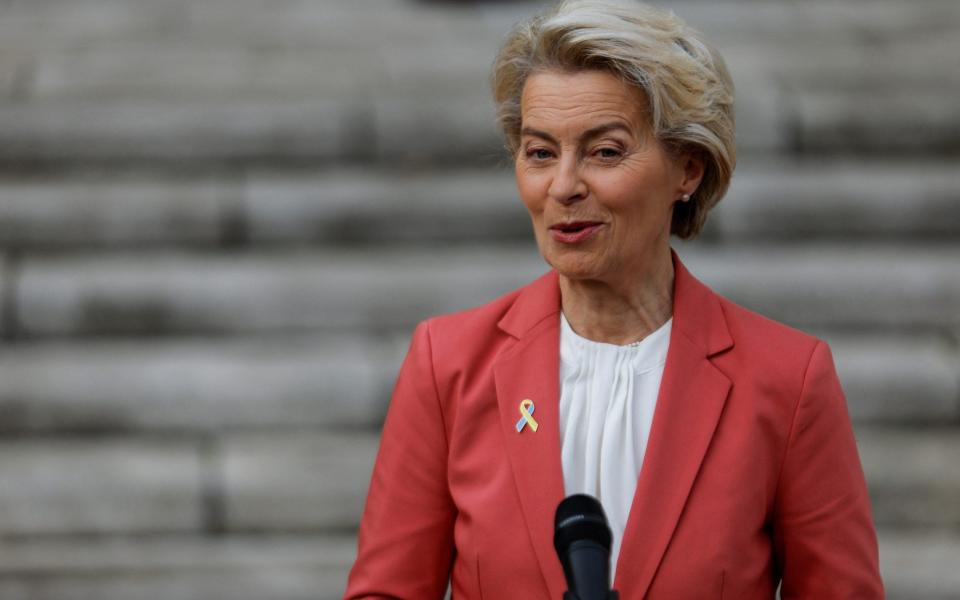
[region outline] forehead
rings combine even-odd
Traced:
[[[559,127],[568,128],[588,127],[599,120],[619,119],[634,127],[641,128],[645,125],[645,97],[640,90],[608,72],[595,71],[563,72],[549,71],[536,73],[530,76],[524,86],[521,98],[521,111],[523,124],[543,128]]]

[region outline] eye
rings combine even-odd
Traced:
[[[546,160],[550,158],[552,154],[549,150],[542,148],[534,148],[528,150],[526,154],[528,157],[534,160]]]
[[[610,147],[602,147],[597,150],[596,153],[600,158],[605,159],[612,159],[620,157],[622,153],[618,148]]]

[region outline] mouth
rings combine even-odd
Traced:
[[[549,228],[552,230],[567,233],[576,233],[585,230],[585,229],[602,225],[602,222],[584,221],[574,221],[576,222],[554,224]]]
[[[551,236],[556,241],[567,244],[575,244],[586,241],[605,225],[601,222],[585,221],[573,221],[575,222],[561,223],[553,225],[549,228]]]

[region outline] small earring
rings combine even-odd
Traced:
[[[685,202],[689,201],[691,197],[690,194],[683,194],[681,197],[681,201]]]

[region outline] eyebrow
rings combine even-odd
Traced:
[[[613,121],[593,127],[583,132],[578,139],[581,140],[593,138],[613,130],[622,130],[632,134],[632,132],[628,126],[622,122],[618,121]],[[521,131],[521,136],[525,135],[529,135],[541,138],[553,143],[557,143],[557,140],[551,135],[544,131],[529,127],[523,127]]]

